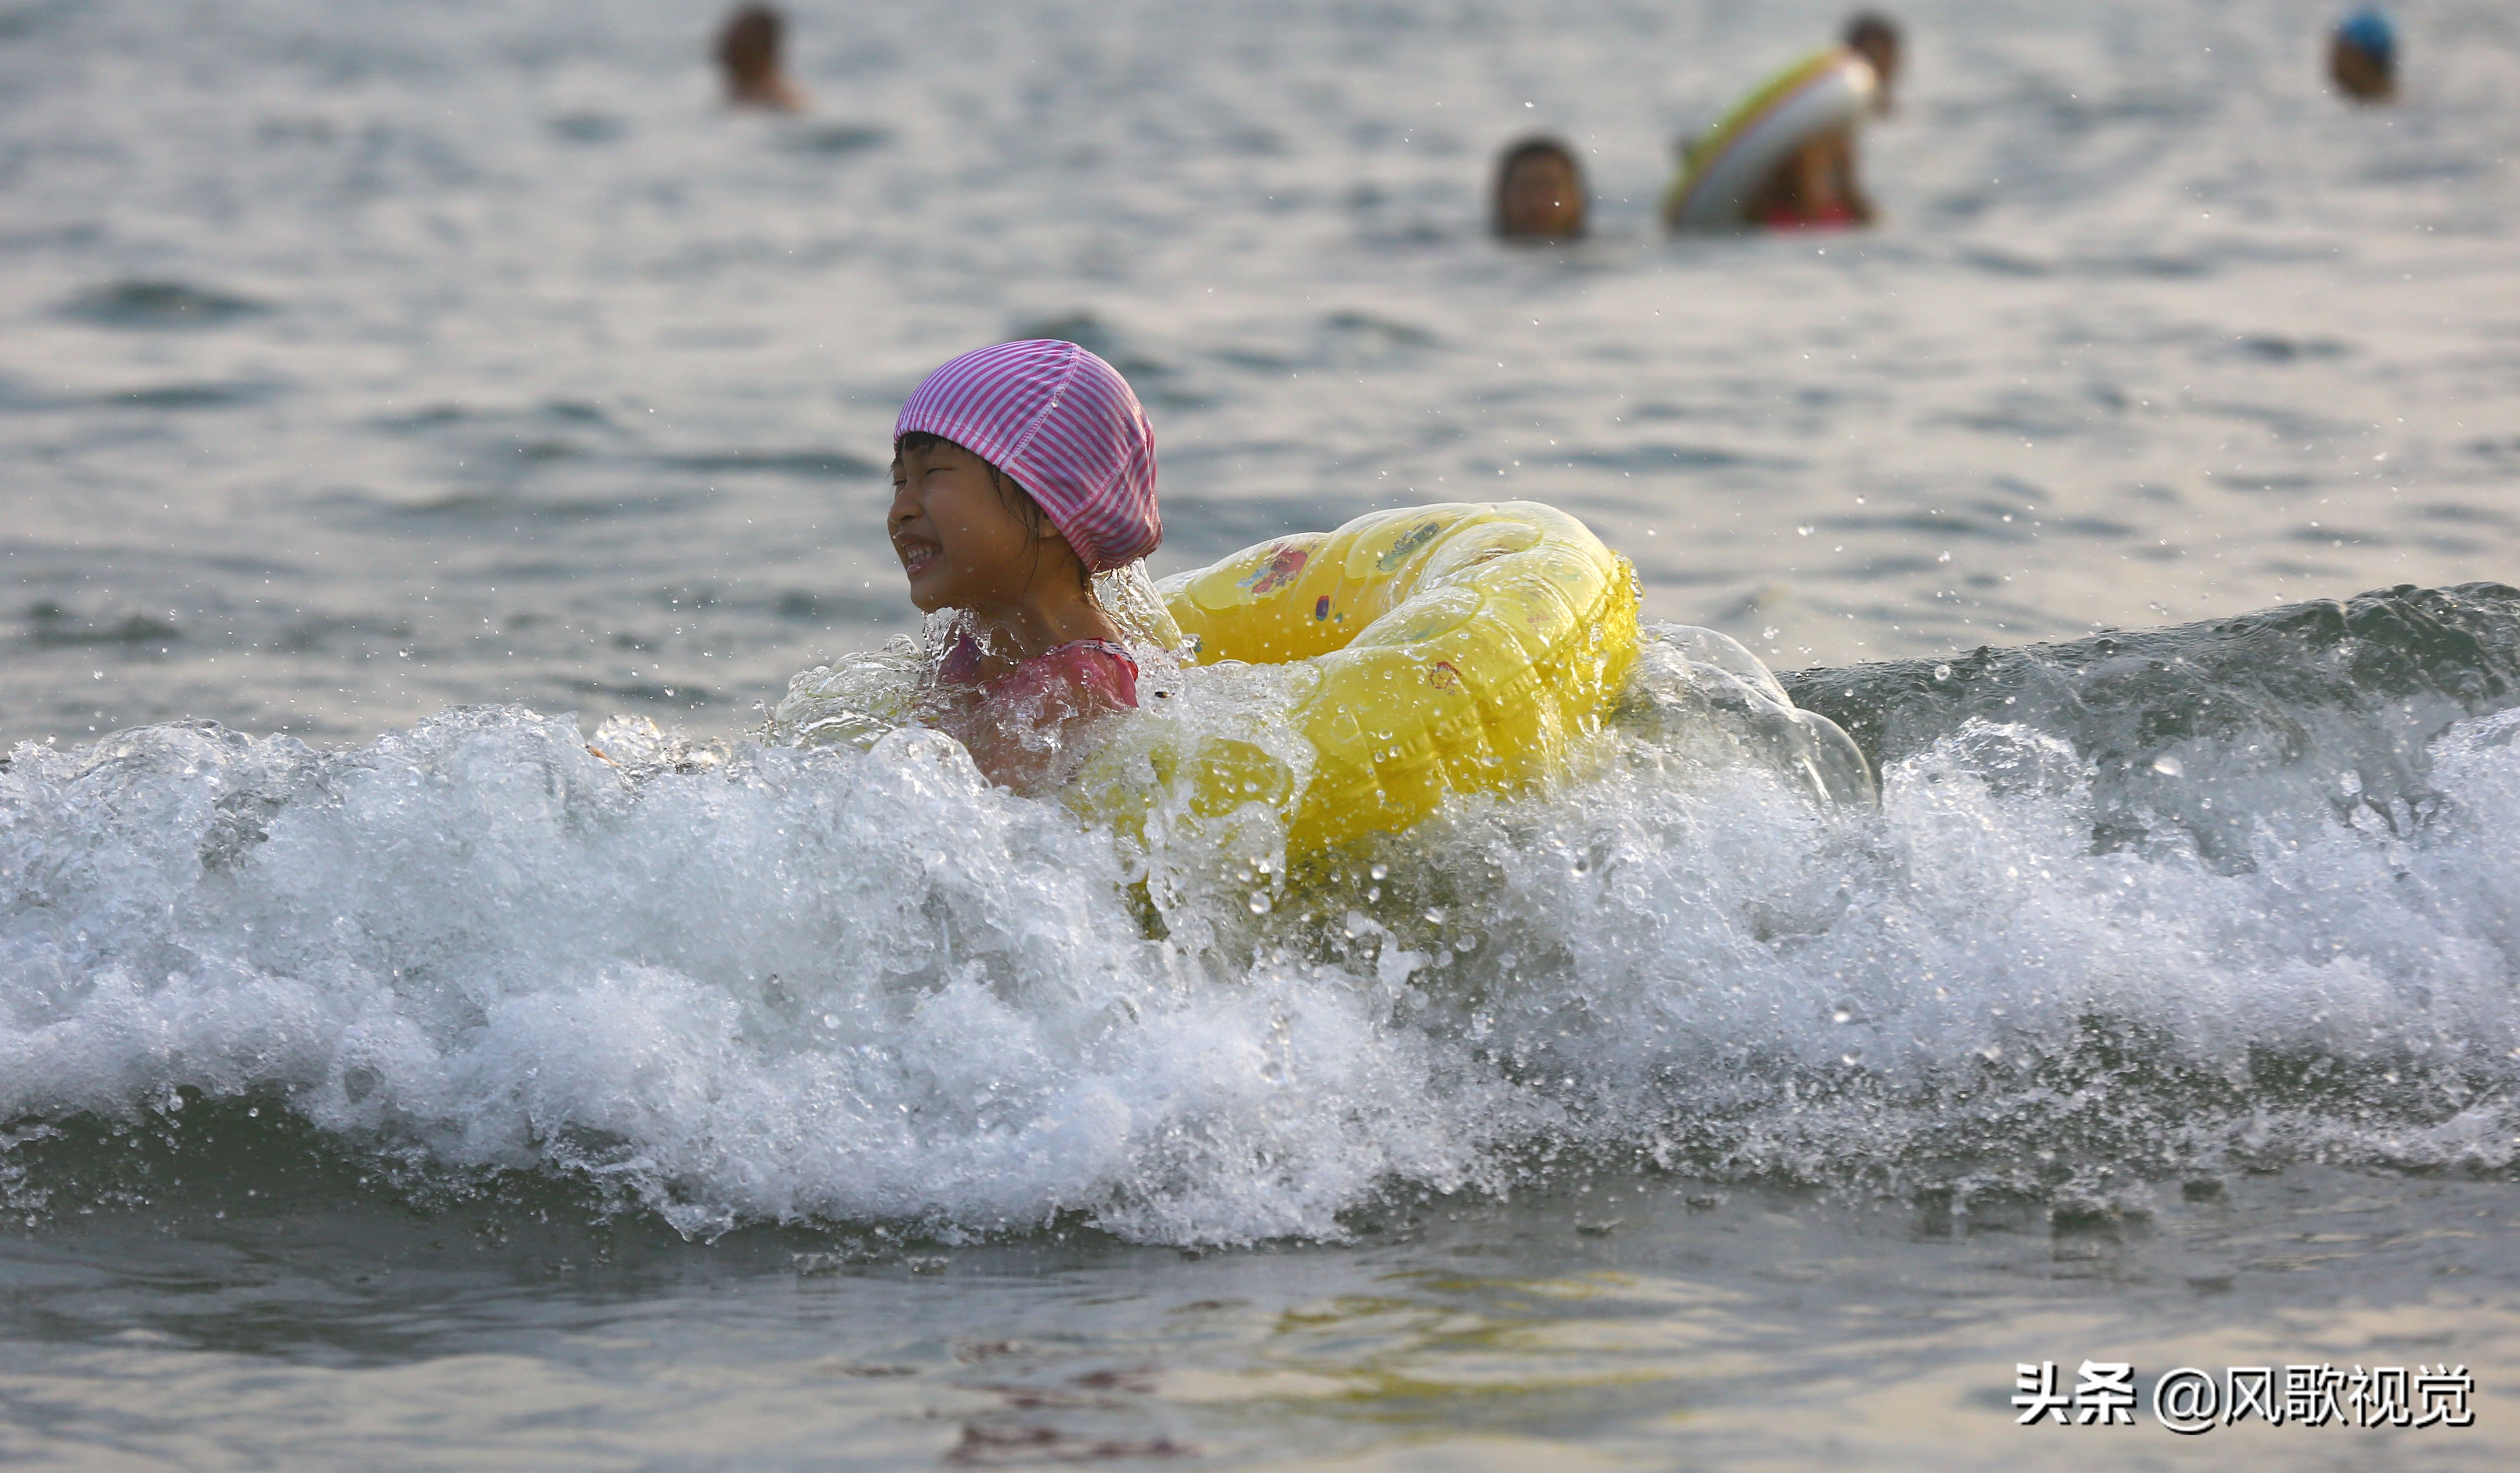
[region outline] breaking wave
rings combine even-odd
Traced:
[[[1653,630],[1634,689],[1572,778],[1538,795],[1460,800],[1420,829],[1287,873],[1261,827],[1226,819],[1131,839],[988,786],[951,741],[914,728],[857,749],[695,744],[616,726],[590,749],[572,718],[469,707],[333,752],[198,723],[142,728],[72,749],[22,744],[0,772],[0,1202],[37,1216],[91,1194],[119,1132],[243,1101],[424,1193],[510,1173],[584,1184],[599,1211],[647,1210],[698,1236],[752,1221],[894,1222],[948,1238],[1080,1224],[1142,1240],[1192,1243],[1336,1234],[1379,1202],[1608,1169],[2139,1207],[2152,1183],[2309,1159],[2508,1174],[2520,1149],[2520,591],[2471,584],[1954,660],[1800,672],[1782,689],[1720,635]],[[1229,711],[1248,688],[1191,671],[1176,710]]]

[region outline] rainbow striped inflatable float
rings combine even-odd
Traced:
[[[1857,122],[1869,112],[1877,85],[1876,74],[1861,55],[1842,47],[1831,47],[1795,64],[1770,78],[1714,127],[1687,148],[1681,174],[1663,201],[1662,217],[1668,230],[1732,231],[1749,227],[1744,207],[1780,161],[1809,138]]]

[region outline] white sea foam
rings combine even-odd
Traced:
[[[1542,797],[1462,802],[1417,833],[1295,881],[1208,854],[1133,899],[1146,858],[1058,807],[990,789],[950,740],[912,728],[860,750],[736,747],[723,760],[610,764],[588,753],[573,723],[514,708],[467,708],[334,753],[202,726],[148,727],[73,751],[22,745],[0,778],[0,1123],[179,1108],[184,1091],[277,1097],[349,1149],[404,1152],[450,1173],[508,1167],[590,1176],[698,1233],[750,1219],[914,1219],[944,1232],[1026,1230],[1067,1213],[1130,1236],[1183,1243],[1338,1232],[1338,1215],[1388,1191],[1494,1186],[1569,1152],[1595,1164],[1647,1157],[1693,1171],[2069,1189],[2235,1160],[2302,1153],[2501,1170],[2514,1160],[2520,861],[2499,838],[2520,822],[2519,716],[2468,721],[2435,744],[2439,813],[2408,832],[2290,809],[2261,814],[2250,866],[2201,862],[2174,825],[2146,844],[2094,846],[2091,776],[2052,735],[1975,725],[1883,775],[1881,807],[1822,800],[1808,769],[1672,738],[1662,721],[1690,672],[1664,659],[1665,681],[1595,744],[1582,777]]]

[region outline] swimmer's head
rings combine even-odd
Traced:
[[[1002,609],[1038,596],[1082,591],[1094,573],[1118,568],[1150,553],[1161,541],[1153,439],[1140,403],[1126,381],[1108,363],[1073,342],[1029,339],[965,353],[928,375],[905,405],[895,426],[894,500],[886,524],[919,608]]]
[[[2385,12],[2374,7],[2362,9],[2338,23],[2330,34],[2329,69],[2332,80],[2350,97],[2362,102],[2386,101],[2394,96],[2397,53],[2394,27]]]
[[[753,4],[742,7],[729,17],[718,36],[714,54],[723,71],[728,100],[735,105],[791,110],[801,105],[801,98],[786,77],[782,64],[784,22],[779,12],[767,5]]]
[[[893,500],[887,515],[887,533],[907,576],[913,603],[924,613],[954,608],[988,612],[1013,608],[1042,592],[1087,589],[1091,575],[1036,501],[1000,469],[967,448],[932,433],[915,431],[899,438],[892,462]]]
[[[1498,235],[1508,239],[1566,240],[1580,238],[1586,231],[1587,194],[1581,167],[1569,149],[1554,139],[1534,136],[1512,145],[1501,157],[1496,178],[1494,203],[1494,226]]]
[[[1902,35],[1896,22],[1878,12],[1865,11],[1851,18],[1843,33],[1843,44],[1865,57],[1875,72],[1878,82],[1874,95],[1876,110],[1887,112],[1890,106],[1893,85],[1901,67]]]

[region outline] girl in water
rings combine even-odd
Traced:
[[[1094,725],[1137,704],[1138,666],[1093,591],[1093,576],[1141,559],[1161,542],[1153,438],[1139,401],[1116,369],[1070,341],[1029,339],[968,352],[930,373],[906,403],[895,424],[888,536],[902,563],[915,605],[930,615],[946,614],[926,719],[963,742],[989,780],[1025,793],[1054,784],[1072,771]]]

